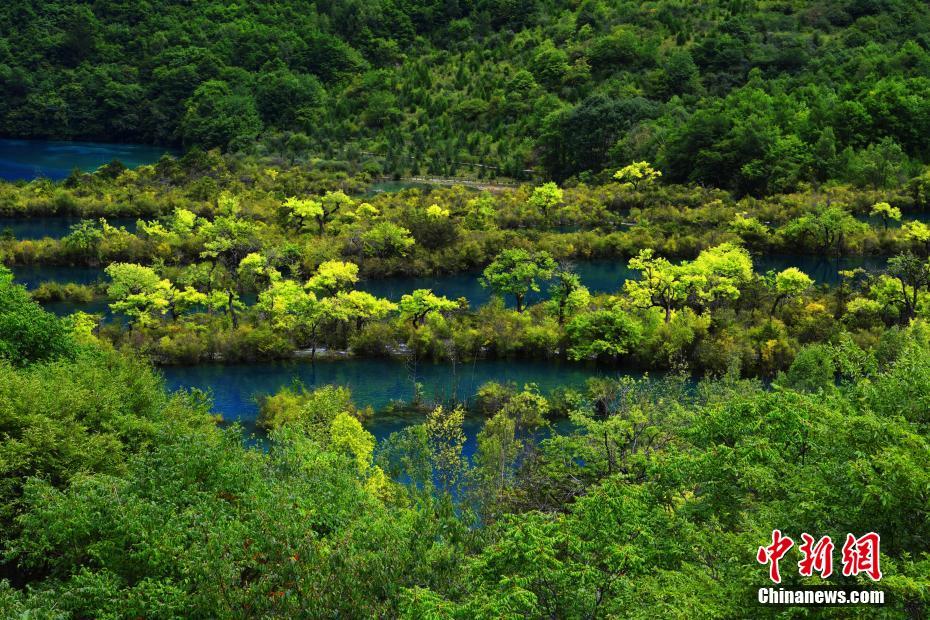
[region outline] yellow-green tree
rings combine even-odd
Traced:
[[[465,462],[462,452],[465,440],[465,435],[463,430],[464,414],[464,409],[459,407],[449,410],[439,406],[428,414],[425,424],[434,468],[434,475],[441,489],[448,491],[454,491],[462,480],[465,472]]]
[[[540,282],[551,278],[556,267],[556,263],[546,251],[531,252],[521,249],[509,249],[503,251],[485,268],[481,281],[481,285],[502,296],[512,295],[515,300],[517,313],[523,312],[525,296],[530,292],[540,292]]]
[[[640,277],[627,280],[624,285],[626,295],[634,306],[642,308],[656,307],[664,311],[664,319],[666,323],[670,322],[674,311],[682,305],[687,298],[688,286],[680,277],[679,269],[665,258],[655,256],[653,249],[642,249],[638,255],[630,260],[628,265],[631,270],[640,271]]]
[[[634,189],[638,190],[652,184],[663,175],[661,172],[653,168],[649,162],[643,161],[639,161],[626,166],[617,171],[613,176],[614,179],[628,185]]]
[[[321,297],[328,297],[349,289],[358,281],[359,268],[355,263],[332,260],[321,263],[314,274],[306,283],[306,288]]]
[[[813,285],[813,280],[805,273],[799,269],[794,267],[790,267],[776,274],[772,286],[775,296],[771,310],[771,314],[774,314],[779,304],[784,300],[801,295]]]
[[[400,315],[403,320],[409,321],[414,329],[418,328],[429,316],[438,316],[445,312],[453,310],[459,307],[457,303],[443,296],[437,296],[429,289],[416,289],[412,293],[403,295],[399,304]]]
[[[891,206],[888,202],[877,202],[871,209],[870,214],[881,218],[882,220],[884,229],[887,230],[888,228],[889,221],[900,221],[902,216],[900,208]]]
[[[543,222],[549,222],[552,211],[562,202],[564,194],[563,190],[554,182],[549,182],[539,186],[535,187],[528,201],[528,206],[542,214]]]

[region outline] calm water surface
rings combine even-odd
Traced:
[[[926,223],[930,222],[930,211],[907,211],[902,214],[902,219],[899,221],[889,220],[887,224],[888,229],[900,228],[906,223],[914,220]],[[856,215],[857,219],[867,223],[872,227],[879,230],[883,228],[884,224],[880,216],[864,215]]]
[[[373,280],[366,280],[359,283],[358,288],[374,295],[396,301],[403,295],[420,288],[432,289],[434,293],[453,299],[465,296],[473,307],[485,304],[491,299],[491,293],[480,284],[481,271],[430,277],[396,277]],[[626,259],[607,261],[590,261],[573,263],[573,268],[579,275],[583,283],[594,293],[612,293],[621,289],[624,281],[632,277],[634,273],[626,267]],[[536,303],[547,297],[547,285],[542,285],[540,293],[530,293],[526,298],[527,303]],[[507,306],[514,306],[513,298],[506,298]]]
[[[153,163],[166,153],[173,153],[169,148],[144,145],[9,139],[0,139],[0,179],[11,181],[45,178],[53,180],[60,180],[68,177],[74,168],[90,172],[115,159],[132,168],[140,165]]]
[[[431,277],[400,277],[361,281],[357,287],[374,295],[396,301],[402,296],[418,288],[426,288],[451,299],[466,297],[473,308],[486,303],[492,298],[490,292],[479,284],[480,271]],[[840,271],[862,268],[870,272],[876,272],[885,268],[887,259],[883,257],[848,257],[832,258],[812,256],[770,255],[754,258],[754,268],[760,274],[772,269],[778,271],[793,266],[799,268],[813,278],[817,284],[838,285]],[[32,290],[44,281],[88,284],[107,281],[105,274],[100,267],[29,265],[12,267],[16,280]],[[593,293],[613,293],[622,289],[623,282],[635,275],[627,268],[624,260],[579,262],[573,265],[582,281]],[[90,309],[84,304],[60,303],[48,309],[65,314],[74,311],[99,312],[106,307],[100,302]],[[532,304],[546,298],[547,292],[545,284],[541,291],[527,296],[527,302]],[[511,298],[506,298],[506,304],[511,307],[515,304]]]
[[[65,216],[15,217],[0,217],[0,238],[12,237],[18,240],[33,240],[45,238],[60,239],[70,234],[72,226],[79,224],[85,218]],[[111,226],[124,228],[131,233],[136,233],[138,218],[126,217],[106,218]],[[91,221],[98,222],[95,218]]]
[[[106,275],[102,267],[49,265],[18,265],[11,268],[13,272],[15,280],[31,291],[44,282],[72,283],[86,285],[106,281]]]
[[[582,386],[589,377],[629,374],[618,370],[554,361],[510,361],[489,360],[453,365],[449,364],[419,363],[415,373],[410,365],[398,360],[349,358],[341,360],[275,362],[255,364],[172,366],[161,368],[167,385],[170,390],[195,388],[212,393],[214,411],[221,414],[225,421],[239,421],[248,435],[257,432],[258,399],[298,382],[308,388],[332,384],[350,387],[357,406],[371,406],[378,411],[393,401],[412,400],[415,381],[421,384],[423,397],[429,401],[466,400],[471,398],[482,384],[491,380],[502,382],[511,381],[522,387],[525,383],[535,383],[544,394],[559,386]],[[409,414],[377,415],[365,425],[379,441],[408,425],[422,421],[422,416]],[[482,418],[469,416],[466,420],[466,454],[472,454],[475,449],[475,437],[483,422]]]
[[[872,273],[886,269],[887,257],[865,256],[827,257],[804,255],[768,255],[754,258],[754,268],[757,273],[764,273],[770,270],[780,271],[790,267],[797,267],[808,275],[818,284],[837,285],[840,280],[839,271],[861,268]]]

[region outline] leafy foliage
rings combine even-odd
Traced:
[[[19,26],[0,35],[0,76],[6,96],[0,104],[0,130],[4,135],[99,139],[271,151],[288,160],[341,157],[378,173],[526,177],[537,172],[560,182],[652,162],[664,180],[707,184],[756,195],[795,190],[805,183],[839,179],[870,187],[893,187],[915,162],[926,163],[930,74],[925,34],[930,18],[926,4],[917,1],[752,3],[717,0],[697,7],[674,2],[532,2],[524,6],[502,1],[337,3],[294,0],[281,5],[157,2],[136,8],[110,1],[82,4],[15,0],[0,8],[0,22]]]
[[[23,287],[13,283],[13,278],[11,272],[0,265],[0,360],[17,365],[26,364],[39,360],[50,359],[65,355],[73,351],[74,344],[64,323],[53,315],[44,311],[36,302],[31,299]]]

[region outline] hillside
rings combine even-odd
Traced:
[[[877,186],[892,185],[930,157],[924,138],[930,130],[930,11],[925,3],[907,0],[650,2],[610,1],[419,0],[243,2],[98,0],[93,2],[11,0],[0,6],[0,135],[253,149],[259,136],[262,151],[300,160],[311,156],[353,162],[374,173],[569,178],[644,159],[658,163],[668,180],[697,182],[755,195],[791,190],[801,183],[836,179]]]

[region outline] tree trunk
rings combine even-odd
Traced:
[[[771,309],[770,314],[774,315],[775,312],[780,302],[784,299],[784,295],[778,295],[775,299]]]
[[[228,310],[232,324],[233,329],[238,329],[238,318],[235,311],[234,302],[234,292],[230,289],[227,291],[228,295]]]

